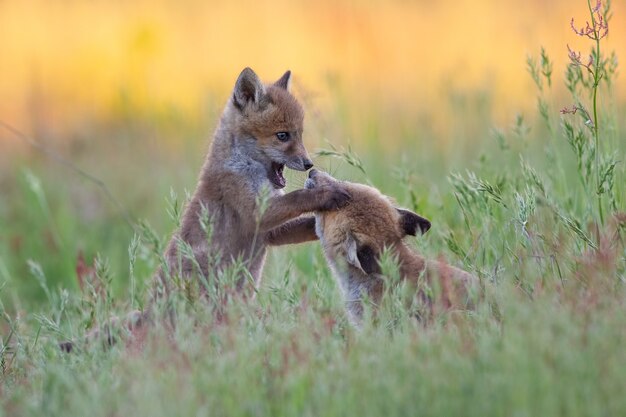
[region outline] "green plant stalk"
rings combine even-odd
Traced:
[[[600,192],[600,164],[599,160],[600,156],[599,141],[599,134],[597,110],[597,92],[601,76],[599,75],[600,69],[600,42],[599,33],[596,29],[596,23],[594,13],[591,4],[591,0],[587,0],[592,22],[592,26],[594,29],[594,33],[596,54],[595,65],[593,91],[593,125],[595,154],[595,164],[597,181],[596,182],[596,192],[598,199],[598,207],[600,223],[602,226],[604,223],[604,219],[602,205],[602,196]]]

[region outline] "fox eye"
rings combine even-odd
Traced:
[[[289,140],[290,139],[290,135],[289,132],[277,132],[276,135],[277,139],[282,142],[285,142]]]

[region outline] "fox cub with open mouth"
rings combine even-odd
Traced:
[[[304,112],[300,104],[289,91],[291,72],[287,72],[274,83],[264,84],[252,69],[246,67],[240,74],[215,131],[211,146],[201,171],[195,191],[185,208],[179,228],[173,235],[164,253],[165,265],[157,271],[149,306],[154,300],[166,298],[174,289],[179,277],[186,279],[203,278],[207,280],[237,262],[242,262],[245,270],[237,275],[236,292],[244,296],[252,295],[261,278],[267,247],[316,240],[314,216],[301,216],[315,211],[323,212],[341,207],[350,199],[349,194],[339,186],[331,184],[313,189],[301,189],[285,194],[286,180],[283,173],[285,167],[299,171],[308,171],[313,165],[302,140]],[[154,319],[149,308],[142,312],[133,311],[124,319],[111,319],[107,324],[90,332],[87,340],[98,339],[103,333],[111,345],[110,328],[122,326],[131,329],[141,328]],[[212,223],[212,238],[208,242],[203,216],[208,217]],[[72,351],[73,342],[62,342],[63,350]],[[259,203],[262,196],[267,198],[267,206],[262,211]],[[182,246],[187,247],[183,256]]]
[[[304,113],[300,103],[288,92],[291,74],[288,70],[276,83],[264,84],[252,69],[246,67],[238,77],[232,94],[221,117],[194,193],[184,212],[179,230],[172,237],[165,254],[168,270],[157,274],[167,291],[169,286],[168,277],[177,275],[185,277],[200,275],[207,277],[210,272],[218,272],[240,258],[252,277],[252,286],[258,285],[262,272],[267,247],[316,240],[314,216],[300,217],[304,213],[332,210],[344,205],[350,196],[340,187],[331,184],[311,190],[298,190],[285,194],[282,189],[287,185],[283,172],[284,167],[299,171],[308,171],[313,165],[302,140]],[[208,243],[200,218],[204,210],[213,221],[213,239]],[[180,240],[192,249],[195,259],[182,258],[179,249]],[[268,198],[266,210],[260,214],[259,198],[265,191]],[[208,261],[208,253],[219,255],[220,262],[215,266]],[[238,285],[240,292],[246,287],[246,277],[242,275]]]
[[[333,185],[341,185],[352,197],[345,207],[333,212],[316,212],[316,232],[321,242],[324,254],[341,287],[350,319],[356,326],[361,324],[363,312],[363,302],[366,298],[372,302],[375,307],[379,305],[385,290],[386,280],[382,273],[379,261],[381,253],[387,248],[397,258],[400,276],[418,291],[418,299],[429,305],[434,301],[418,288],[418,281],[423,275],[429,285],[439,285],[441,290],[441,300],[446,308],[469,305],[469,295],[471,288],[477,286],[478,280],[472,274],[437,260],[427,260],[410,248],[402,239],[407,235],[415,235],[419,232],[424,233],[430,229],[431,223],[426,219],[410,211],[396,208],[388,198],[372,187],[361,184],[338,181],[326,173],[311,169],[305,185],[306,189],[312,190]]]

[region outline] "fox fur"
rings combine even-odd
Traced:
[[[300,217],[303,213],[322,212],[339,208],[347,202],[349,195],[338,184],[309,190],[302,189],[285,194],[282,189],[286,184],[281,171],[285,167],[304,172],[314,166],[302,142],[304,112],[300,104],[288,91],[291,75],[288,70],[276,83],[264,85],[251,68],[244,68],[237,80],[232,94],[221,117],[199,177],[196,189],[184,212],[179,230],[175,232],[167,248],[165,255],[169,271],[158,275],[167,289],[166,277],[176,275],[186,277],[196,274],[208,275],[210,269],[217,272],[238,259],[242,259],[257,286],[260,279],[268,246],[300,243],[317,239],[313,217]],[[209,243],[200,223],[200,217],[204,208],[213,223],[213,239]],[[201,271],[195,271],[193,260],[182,257],[179,251],[179,241],[183,241],[191,247]],[[264,191],[269,199],[266,210],[259,214],[259,197]],[[220,264],[208,265],[208,252],[219,254]],[[241,278],[239,287],[243,288],[245,279]]]
[[[374,188],[367,185],[338,181],[328,174],[312,169],[304,187],[310,190],[333,185],[341,185],[352,196],[346,206],[334,212],[316,212],[316,232],[319,238],[326,258],[341,288],[349,317],[354,324],[358,325],[362,322],[363,308],[363,301],[365,297],[378,306],[385,290],[386,280],[382,273],[379,263],[379,256],[387,248],[397,259],[401,279],[407,281],[417,290],[420,277],[425,277],[427,283],[433,285],[436,278],[441,289],[442,302],[448,308],[458,301],[467,303],[469,290],[478,283],[477,278],[469,273],[438,260],[427,260],[404,242],[403,238],[407,235],[414,235],[427,232],[431,226],[430,221],[410,211],[396,208],[389,199]],[[432,302],[425,294],[421,293],[418,298],[427,304]]]
[[[304,116],[303,107],[289,91],[291,72],[287,72],[273,84],[263,84],[253,69],[245,68],[239,76],[214,133],[213,140],[200,173],[196,188],[182,215],[180,227],[173,235],[165,251],[165,266],[156,273],[152,302],[172,292],[174,278],[192,279],[201,276],[208,279],[211,272],[215,276],[237,260],[241,260],[254,281],[248,286],[245,272],[237,281],[237,292],[245,296],[254,294],[251,287],[259,284],[268,247],[316,240],[314,216],[301,216],[306,213],[334,210],[346,204],[350,197],[338,184],[309,190],[301,189],[286,194],[282,191],[286,184],[283,174],[284,167],[300,171],[308,171],[313,165],[302,140]],[[96,328],[87,336],[87,340],[110,334],[110,328],[121,326],[133,330],[155,319],[149,307],[145,312],[132,311],[125,319],[113,318],[101,328]],[[212,223],[212,238],[209,242],[200,220],[204,211]],[[180,253],[181,244],[191,248],[193,259]],[[265,209],[261,212],[259,203],[263,194],[267,199]],[[72,350],[72,341],[61,344],[63,350]],[[220,261],[209,265],[209,252]]]

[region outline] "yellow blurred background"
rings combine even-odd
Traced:
[[[0,0],[0,118],[28,132],[46,130],[60,136],[79,128],[84,122],[116,120],[125,111],[137,112],[137,117],[175,110],[191,123],[206,117],[206,100],[217,100],[220,108],[242,67],[252,66],[266,82],[278,77],[287,69],[293,70],[296,90],[318,109],[333,111],[333,101],[342,96],[359,116],[352,123],[365,123],[367,115],[382,106],[402,112],[426,112],[442,127],[453,114],[443,107],[450,94],[469,95],[487,94],[492,118],[496,123],[511,119],[514,112],[534,107],[536,97],[525,63],[528,53],[536,56],[543,45],[555,62],[554,77],[556,84],[561,86],[566,62],[566,44],[588,52],[591,43],[574,35],[569,27],[572,16],[582,26],[588,15],[584,1],[444,0],[343,1],[319,0],[314,2],[278,0],[268,1],[136,1],[102,0],[84,1]],[[626,58],[626,3],[614,2],[610,37],[603,46]],[[626,86],[618,79],[615,89],[619,97],[626,96]],[[15,141],[3,131],[0,142]],[[332,88],[341,94],[330,95]]]

